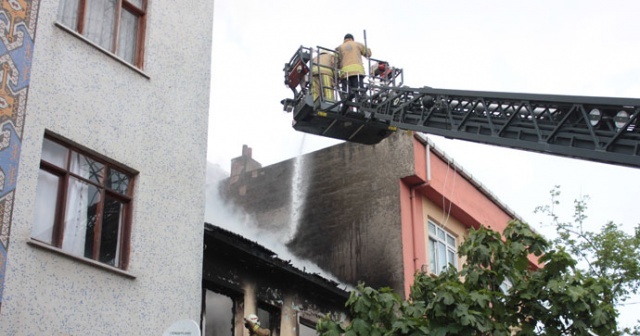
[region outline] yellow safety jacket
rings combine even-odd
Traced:
[[[270,331],[267,329],[260,328],[258,325],[253,325],[249,330],[251,336],[270,336]]]
[[[324,74],[328,75],[333,76],[333,70],[335,66],[335,57],[333,53],[326,53],[324,52],[314,58],[313,61],[312,75]]]
[[[371,49],[365,47],[362,43],[356,42],[350,39],[346,39],[341,45],[336,48],[339,59],[339,66],[341,70],[341,78],[346,78],[355,75],[365,75],[364,67],[361,56],[371,57]]]

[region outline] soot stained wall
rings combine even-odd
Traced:
[[[302,157],[304,166],[301,184],[307,192],[300,195],[304,200],[299,222],[295,234],[287,246],[295,255],[312,261],[333,274],[340,280],[352,284],[362,281],[373,287],[390,286],[399,291],[403,291],[403,274],[400,211],[400,179],[413,174],[413,146],[412,137],[400,132],[374,146],[345,143],[307,154]],[[224,196],[257,217],[259,224],[275,229],[289,227],[292,192],[291,184],[295,163],[292,159],[244,174],[233,184],[223,183]]]

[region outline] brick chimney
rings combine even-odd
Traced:
[[[231,160],[230,182],[235,183],[239,178],[242,174],[258,169],[262,168],[261,164],[253,159],[252,158],[252,149],[245,144],[242,149],[242,155]]]

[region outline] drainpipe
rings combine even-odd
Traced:
[[[416,205],[414,205],[415,199],[415,188],[422,187],[428,185],[428,181],[423,183],[415,186],[410,187],[410,202],[411,220],[411,224],[413,247],[413,274],[420,268],[418,264],[418,253],[416,237],[416,227],[414,211],[415,212]]]
[[[431,178],[430,159],[430,145],[426,143],[425,150],[425,159],[426,181],[420,184],[416,185],[410,187],[410,201],[411,223],[412,242],[413,248],[413,274],[422,269],[419,261],[418,252],[417,229],[418,225],[416,225],[415,210],[418,206],[421,206],[421,204],[415,204],[415,189],[420,188],[427,187],[430,183]],[[426,246],[426,242],[422,243]],[[423,224],[418,226],[423,227]],[[425,259],[426,261],[426,254]]]

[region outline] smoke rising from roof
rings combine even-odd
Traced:
[[[267,230],[260,227],[253,217],[231,203],[224,201],[219,192],[219,184],[225,179],[229,177],[229,173],[222,169],[219,165],[208,162],[207,166],[206,181],[206,185],[205,222],[206,222],[242,236],[250,240],[254,241],[277,254],[278,258],[288,261],[295,267],[305,272],[319,275],[327,279],[340,283],[340,287],[344,289],[351,290],[350,286],[341,283],[337,278],[310,261],[301,259],[292,254],[285,245],[291,238],[291,233],[288,227],[277,230]]]

